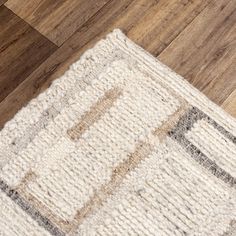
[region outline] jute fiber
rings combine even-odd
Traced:
[[[0,133],[0,235],[14,236],[51,235],[59,236],[68,235],[90,236],[95,235],[140,235],[171,236],[175,235],[222,236],[236,235],[236,120],[227,114],[182,78],[128,39],[120,30],[115,30],[85,53],[62,77],[58,79],[45,91],[18,112],[12,120],[7,123]]]

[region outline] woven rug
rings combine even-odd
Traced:
[[[132,42],[120,30],[115,30],[104,39],[100,41],[83,55],[62,77],[58,79],[43,93],[18,112],[12,120],[7,123],[0,133],[0,235],[30,235],[103,235],[166,235],[231,236],[236,235],[236,121],[189,84],[182,78]]]

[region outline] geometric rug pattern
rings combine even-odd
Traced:
[[[236,235],[236,121],[178,75],[131,41],[119,30],[115,30],[85,53],[62,77],[58,79],[45,91],[18,112],[12,120],[8,122],[0,132],[0,202],[2,209],[0,213],[0,235],[212,235],[217,236]]]

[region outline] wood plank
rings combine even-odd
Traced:
[[[119,1],[113,0],[109,2],[91,18],[69,39],[39,67],[19,86],[0,104],[0,112],[4,113],[4,115],[0,117],[0,127],[8,120],[24,105],[31,99],[36,96],[42,91],[50,85],[51,81],[63,74],[70,64],[77,60],[86,49],[93,46],[96,41],[114,28],[120,28],[132,37],[130,38],[138,43],[142,43],[143,38],[139,38],[138,28],[134,27],[138,24],[142,27],[148,27],[150,23],[148,16],[148,14],[158,9],[158,7],[165,6],[165,0],[121,0]],[[187,4],[184,9],[183,7],[182,0],[173,0],[182,5],[178,11],[179,16],[183,21],[179,20],[179,25],[183,24],[179,31],[176,31],[177,26],[171,28],[165,27],[161,30],[167,42],[156,40],[150,37],[150,42],[155,41],[157,50],[163,49],[163,45],[167,46],[172,33],[176,35],[180,33],[182,29],[186,24],[185,20],[187,16],[192,19],[196,16],[196,12],[201,5],[194,3],[194,9]],[[169,24],[175,25],[175,18],[170,15],[174,14],[172,9],[169,14],[161,14],[160,17],[156,16],[155,20],[151,23],[159,25],[168,19]],[[150,35],[152,31],[150,30],[145,33]],[[146,25],[141,24],[142,21],[146,22]],[[202,1],[203,6],[205,6],[205,1]],[[156,34],[155,29],[152,33]],[[9,108],[9,104],[11,104],[11,108]]]
[[[210,80],[202,90],[203,93],[207,95],[210,99],[219,105],[221,105],[230,95],[235,88],[236,90],[236,57],[234,57],[232,61],[233,62],[228,61],[229,64],[224,71],[224,68],[218,75],[215,73],[214,77]],[[218,65],[217,69],[221,70],[221,65]]]
[[[224,102],[222,105],[222,108],[230,114],[236,118],[236,88]]]
[[[112,2],[102,9],[104,11],[92,18],[77,31],[73,40],[77,37],[80,41],[80,46],[92,40],[100,33],[104,33],[110,31],[115,28],[120,28],[130,38],[138,44],[154,55],[158,55],[163,49],[167,47],[176,36],[204,9],[211,0],[196,0],[192,1],[188,0],[160,0],[150,1],[146,0],[126,1],[123,0],[118,3],[116,1]],[[120,2],[125,2],[127,6],[118,16],[116,10],[114,9],[119,8]],[[132,2],[129,5],[128,2]]]
[[[10,93],[35,69],[53,52],[54,52],[57,47],[48,40],[33,29],[26,23],[18,17],[3,5],[0,8],[0,75],[0,102]]]
[[[30,0],[32,1],[24,0],[8,0],[5,5],[10,9],[17,15],[23,19],[53,42],[59,46],[67,39],[85,22],[102,7],[110,0],[101,0],[97,1],[89,0],[69,0],[65,1],[61,0],[57,1],[53,0]]]
[[[4,114],[0,116],[0,128],[3,127],[4,123],[13,117],[16,112],[30,100],[48,87],[53,80],[62,75],[71,63],[78,59],[85,50],[93,46],[95,42],[106,34],[106,33],[118,20],[120,25],[126,25],[126,27],[130,27],[148,6],[149,8],[156,0],[148,1],[152,4],[142,4],[147,0],[122,0],[118,1],[114,0],[97,14],[88,24],[88,28],[85,26],[65,43],[46,60],[25,80],[10,94],[0,103],[0,114]],[[91,30],[89,26],[95,24],[96,27]],[[125,16],[131,16],[130,21]],[[120,15],[124,15],[121,20]]]
[[[198,0],[191,1],[187,0],[160,0],[158,4],[145,14],[134,26],[128,33],[128,37],[132,39],[137,43],[155,56],[159,55],[171,42],[207,5],[211,1],[207,0],[206,1]]]
[[[201,14],[190,24],[186,28],[158,57],[161,61],[169,66],[184,77],[196,87],[207,95],[211,99],[218,104],[222,104],[222,103],[236,87],[236,72],[235,68],[236,56],[236,4],[235,0],[216,0],[211,2]]]
[[[7,0],[0,0],[0,6],[4,4]]]

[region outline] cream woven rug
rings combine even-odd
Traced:
[[[128,39],[119,30],[115,30],[93,48],[85,53],[60,79],[56,80],[50,88],[33,100],[14,117],[0,132],[0,235],[8,236],[21,235],[84,235],[88,236],[97,235],[159,235],[186,235],[217,236],[236,235],[236,121],[194,88],[183,79]]]

